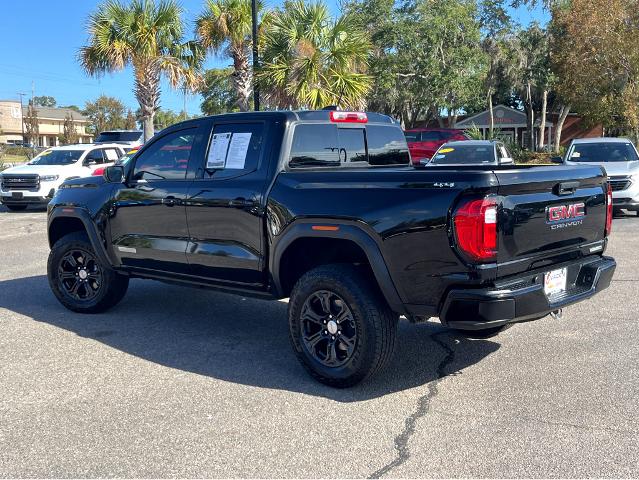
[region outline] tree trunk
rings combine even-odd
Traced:
[[[452,116],[449,117],[449,128],[456,128],[456,124],[458,117],[458,115],[457,110],[454,110]]]
[[[154,117],[156,112],[159,108],[160,90],[160,71],[156,64],[150,62],[148,63],[135,65],[135,83],[134,92],[139,104],[143,123],[144,137],[145,142],[149,140],[154,134]]]
[[[554,152],[558,153],[560,150],[561,141],[562,133],[563,126],[566,119],[570,110],[570,105],[562,105],[559,116],[555,131]]]
[[[251,85],[252,79],[252,75],[249,63],[248,50],[243,46],[231,47],[231,55],[233,59],[234,66],[234,70],[232,74],[232,83],[238,99],[237,104],[241,111],[248,111],[250,108],[250,100],[252,89]]]
[[[489,89],[488,96],[489,118],[489,139],[493,139],[494,137],[494,110],[492,98],[492,90]]]
[[[545,138],[545,127],[547,111],[547,104],[548,90],[544,88],[542,99],[542,109],[540,121],[539,131],[538,146],[538,150],[542,151],[544,147]]]
[[[534,114],[532,98],[531,84],[529,81],[527,84],[526,100],[527,106],[527,124],[528,144],[528,148],[532,150],[536,149],[535,148],[534,137]]]

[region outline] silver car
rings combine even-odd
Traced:
[[[508,164],[512,165],[514,161],[503,142],[495,140],[466,140],[464,141],[453,141],[443,144],[435,153],[431,159],[422,159],[421,164],[428,166],[433,166],[448,165],[452,166],[473,165],[492,165],[494,166]]]
[[[613,207],[617,212],[622,209],[639,212],[639,155],[635,146],[630,140],[623,138],[589,138],[573,140],[569,146],[563,161],[566,165],[595,164],[602,166],[608,176],[613,194]]]

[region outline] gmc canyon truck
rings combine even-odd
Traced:
[[[402,129],[387,116],[372,113],[329,111],[230,113],[191,120],[169,127],[146,144],[125,166],[108,166],[103,176],[66,181],[48,206],[48,277],[53,293],[64,306],[76,312],[99,313],[118,303],[126,293],[130,278],[145,278],[270,299],[289,298],[288,315],[290,338],[295,354],[311,375],[321,382],[337,387],[352,386],[384,366],[393,354],[399,315],[417,323],[437,316],[444,325],[473,334],[492,335],[512,323],[538,319],[607,288],[617,264],[604,254],[612,218],[611,194],[607,179],[600,166],[497,166],[413,167]]]

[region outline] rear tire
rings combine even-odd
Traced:
[[[362,272],[352,265],[335,264],[322,266],[305,273],[295,285],[291,294],[288,308],[290,338],[295,355],[313,378],[329,386],[341,388],[352,386],[382,369],[392,357],[396,341],[398,315],[388,307],[374,283]]]
[[[5,205],[9,210],[14,211],[22,211],[27,209],[27,205]]]
[[[122,300],[128,288],[129,278],[116,272],[108,265],[104,265],[96,254],[90,241],[84,232],[75,232],[66,235],[57,241],[52,248],[48,258],[47,269],[48,278],[51,289],[60,303],[70,310],[81,313],[97,313],[102,312],[112,307]]]

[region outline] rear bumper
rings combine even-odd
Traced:
[[[441,322],[451,327],[466,330],[479,330],[516,322],[541,318],[553,311],[589,298],[609,286],[616,267],[616,262],[611,257],[596,257],[570,263],[554,266],[550,269],[567,268],[567,288],[565,292],[549,297],[545,294],[543,284],[543,272],[530,274],[498,283],[494,287],[485,289],[453,289],[448,294],[440,314]]]

